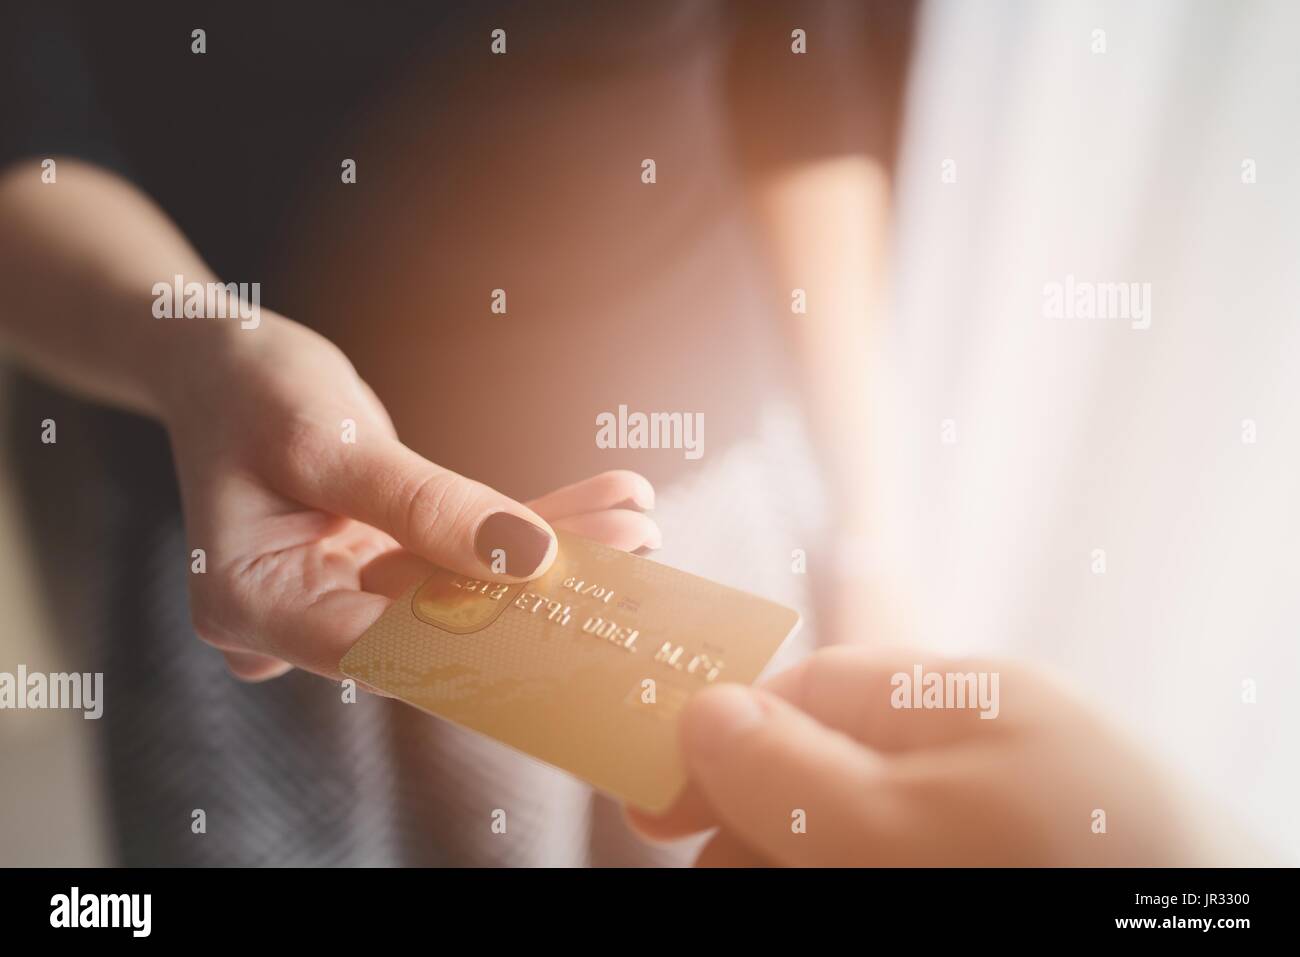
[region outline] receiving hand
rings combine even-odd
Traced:
[[[719,828],[698,859],[700,865],[1141,865],[1182,865],[1229,862],[1234,854],[1226,845],[1211,854],[1209,833],[1223,841],[1222,819],[1199,811],[1200,829],[1176,783],[1118,734],[1067,695],[1057,682],[1030,668],[1005,662],[925,660],[913,652],[885,654],[855,646],[823,650],[757,689],[729,684],[706,690],[691,700],[682,715],[681,741],[692,784],[677,805],[661,818],[629,809],[631,824],[649,838],[670,839],[714,827]],[[911,676],[918,662],[929,672],[999,674],[996,717],[989,719],[976,708],[933,710],[894,707],[896,673]]]

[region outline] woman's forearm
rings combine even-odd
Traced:
[[[795,166],[770,175],[756,184],[755,199],[783,288],[805,291],[807,312],[788,315],[789,330],[801,360],[808,415],[828,479],[838,528],[851,534],[866,533],[869,492],[868,438],[870,414],[866,375],[875,335],[884,278],[884,249],[888,220],[889,182],[882,166],[865,156],[846,156]]]
[[[0,173],[0,344],[10,357],[60,385],[103,401],[161,418],[196,356],[222,354],[240,332],[238,322],[175,322],[154,318],[154,285],[179,275],[204,284],[214,280],[211,271],[172,221],[150,199],[124,179],[95,166],[67,158],[57,160],[57,182],[43,183],[37,160],[13,165]]]

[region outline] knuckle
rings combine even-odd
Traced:
[[[638,472],[627,469],[615,469],[603,473],[603,478],[620,488],[636,490],[638,487],[649,484],[648,480]]]
[[[232,591],[218,572],[207,576],[200,576],[211,580],[192,585],[190,592],[190,617],[192,627],[197,637],[206,644],[219,648],[228,647],[235,643],[230,626],[232,602]]]
[[[630,500],[634,502],[644,501],[651,484],[637,472],[624,469],[615,469],[600,474],[595,478],[596,496],[616,506]]]
[[[399,497],[398,502],[403,512],[396,527],[404,529],[409,537],[414,538],[427,529],[449,524],[464,507],[464,497],[461,493],[459,477],[450,472],[433,471],[416,479],[405,487]]]
[[[247,665],[239,656],[228,653],[223,653],[223,657],[227,670],[232,676],[238,680],[246,682],[252,682],[252,677],[250,671]]]
[[[196,636],[205,643],[215,647],[219,647],[226,643],[224,629],[210,610],[194,607],[191,612],[191,625]]]
[[[277,677],[285,672],[282,662],[268,657],[226,653],[223,655],[228,670],[236,679],[248,683],[258,683]]]

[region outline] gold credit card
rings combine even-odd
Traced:
[[[752,683],[799,622],[799,614],[789,608],[560,531],[558,556],[547,574],[524,584],[510,585],[474,580],[430,565],[430,577],[397,600],[353,646],[339,665],[343,673],[430,713],[482,733],[570,773],[635,806],[658,812],[670,806],[686,784],[676,742],[677,715],[694,692],[718,682]]]

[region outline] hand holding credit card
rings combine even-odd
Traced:
[[[519,585],[474,580],[430,565],[430,577],[401,596],[353,646],[340,663],[341,672],[432,714],[481,733],[564,770],[633,805],[653,811],[669,808],[684,786],[686,777],[677,751],[676,718],[683,704],[695,692],[718,682],[752,683],[799,622],[799,614],[789,608],[560,531],[558,556],[546,575]]]

